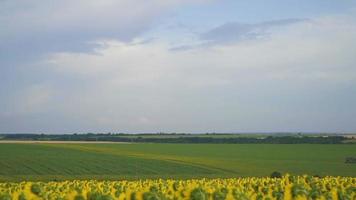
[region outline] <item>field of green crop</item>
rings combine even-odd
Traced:
[[[328,175],[341,176],[356,176],[356,164],[348,164],[344,162],[346,157],[356,157],[356,145],[328,145],[306,144],[291,145],[273,144],[151,144],[147,143],[143,144],[44,144],[0,144],[0,181],[39,180],[88,179],[106,179],[169,178],[218,177],[263,176],[267,176],[273,171],[279,171],[283,173],[319,175],[324,176]]]

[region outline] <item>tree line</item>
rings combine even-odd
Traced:
[[[97,134],[89,133],[87,134],[59,134],[55,135],[45,134],[4,134],[0,135],[0,140],[21,140],[44,141],[102,141],[115,142],[160,143],[200,143],[245,144],[319,144],[342,144],[347,138],[343,136],[305,136],[307,135],[278,136],[270,135],[262,138],[252,137],[233,137],[228,134],[223,137],[214,137],[214,134],[210,134],[202,136],[190,134],[179,134],[174,137],[166,137],[167,134],[158,134],[153,137],[148,137],[144,134],[139,135],[121,134]]]

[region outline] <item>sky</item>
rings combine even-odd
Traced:
[[[50,0],[0,0],[0,133],[62,133],[115,132],[137,133],[154,132],[188,132],[192,133],[219,132],[356,132],[356,1],[348,0],[339,1],[329,0],[253,0],[247,1],[235,0]]]

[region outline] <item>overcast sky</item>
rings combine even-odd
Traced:
[[[283,131],[312,132],[356,132],[356,1],[314,0],[147,0],[0,0],[0,133],[34,132],[39,133],[109,132],[279,132]]]

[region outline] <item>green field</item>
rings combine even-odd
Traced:
[[[0,181],[39,180],[86,179],[118,179],[157,178],[227,177],[252,176],[267,176],[273,171],[279,171],[283,173],[299,174],[324,175],[356,176],[356,164],[344,164],[345,157],[356,157],[356,145],[344,145],[300,144],[296,145],[272,144],[151,144],[147,143],[143,144],[46,144],[0,144]]]

